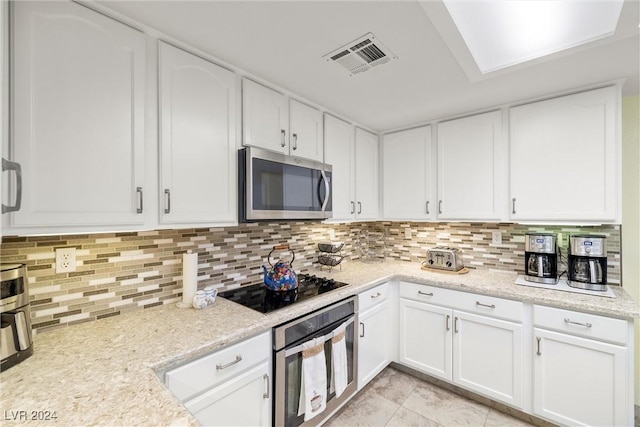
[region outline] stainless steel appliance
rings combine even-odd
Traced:
[[[332,187],[331,183],[332,167],[323,163],[284,155],[251,147],[239,150],[238,168],[239,178],[239,218],[240,222],[281,219],[324,219],[332,217]]]
[[[548,284],[556,284],[558,281],[558,272],[557,268],[558,260],[556,234],[549,234],[538,233],[534,234],[525,234],[525,280],[532,282]]]
[[[357,387],[357,338],[355,334],[355,325],[357,325],[357,297],[351,297],[344,300],[274,328],[274,398],[273,425],[289,427],[317,425],[355,394]],[[328,337],[325,342],[324,349],[326,360],[327,384],[327,401],[325,411],[304,423],[304,414],[298,415],[300,396],[302,368],[302,344],[307,341],[322,336]],[[332,367],[332,355],[331,332],[346,321],[347,324],[345,333],[347,360],[347,387],[338,398],[331,390]]]
[[[607,256],[604,236],[590,235],[577,235],[575,236],[570,236],[570,247],[568,271],[569,275],[568,285],[576,288],[600,291],[607,291]]]
[[[427,250],[427,259],[423,264],[425,267],[454,271],[458,271],[465,267],[462,258],[462,253],[459,249],[451,247],[439,246]]]
[[[19,264],[7,264],[1,266],[0,278],[1,284],[0,315],[1,319],[0,348],[1,358],[0,371],[3,371],[21,362],[33,354],[33,346],[30,316],[30,307],[27,283],[26,266]]]

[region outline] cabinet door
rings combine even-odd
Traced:
[[[159,78],[161,170],[161,219],[162,223],[195,223],[232,222],[236,220],[236,184],[235,113],[236,79],[234,73],[168,44],[159,42]]]
[[[448,309],[403,299],[400,299],[399,308],[399,359],[401,363],[428,374],[450,381],[452,380],[452,311]]]
[[[533,404],[534,414],[564,425],[597,426],[623,426],[632,424],[632,411],[627,408],[629,383],[633,375],[627,371],[628,350],[624,347],[536,328],[534,328],[534,348],[537,352],[534,356],[534,400]]]
[[[324,116],[324,137],[325,163],[332,166],[332,186],[333,196],[332,200],[333,212],[332,220],[348,220],[354,218],[355,210],[355,187],[354,158],[355,154],[354,143],[354,127],[348,123],[326,114]]]
[[[438,175],[438,219],[491,220],[500,220],[501,206],[505,206],[506,191],[500,191],[506,184],[507,157],[502,145],[502,112],[496,111],[437,124]]]
[[[435,208],[432,197],[433,175],[431,125],[423,127],[384,135],[382,160],[383,164],[383,219],[415,219],[422,220],[435,218]]]
[[[12,160],[22,164],[22,209],[14,214],[11,221],[14,226],[46,226],[143,224],[144,163],[145,41],[143,33],[75,2],[16,2],[12,4],[13,42],[13,111]]]
[[[323,162],[323,116],[320,111],[294,100],[290,100],[290,147],[289,154],[295,156]]]
[[[620,154],[618,105],[619,99],[617,87],[608,87],[596,90],[516,107],[510,110],[510,149],[511,218],[517,220],[572,220],[615,221],[618,215],[618,196],[620,173]]]
[[[523,350],[522,325],[492,318],[456,311],[454,315],[453,360],[453,378],[455,383],[464,387],[515,407],[521,408],[523,404]]]
[[[360,389],[370,381],[390,363],[391,339],[391,308],[390,301],[386,300],[370,308],[359,315],[360,328],[358,346],[358,389]]]
[[[244,78],[242,82],[243,103],[242,107],[243,115],[243,145],[259,147],[284,154],[289,154],[288,131],[289,118],[287,98],[282,94],[264,86]]]
[[[270,367],[269,362],[265,362],[207,392],[200,396],[185,402],[185,406],[203,426],[271,426],[271,392]]]
[[[378,138],[375,134],[356,128],[355,153],[356,219],[365,220],[378,219],[379,213],[378,148]]]

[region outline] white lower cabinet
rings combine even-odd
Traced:
[[[523,358],[523,327],[520,321],[522,314],[522,304],[518,302],[408,283],[401,283],[399,306],[399,359],[401,363],[420,371],[445,380],[517,408],[523,408],[524,365]],[[427,303],[432,301],[449,307]]]
[[[534,316],[533,403],[533,410],[535,415],[563,425],[582,426],[622,426],[633,425],[633,353],[627,345],[630,339],[629,322],[622,320],[552,308],[534,306]]]
[[[271,346],[270,331],[262,334],[220,350],[167,372],[165,376],[165,383],[171,392],[177,397],[202,425],[213,426],[271,426],[272,391],[271,368]]]
[[[387,283],[362,293],[358,295],[359,312],[359,324],[360,328],[358,346],[358,389],[360,389],[370,381],[392,361],[392,333],[393,329],[392,314],[393,309],[390,297],[391,292],[390,285]]]

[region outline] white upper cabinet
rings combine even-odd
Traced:
[[[159,54],[160,152],[161,156],[160,214],[162,223],[232,223],[237,220],[236,171],[236,77],[234,73],[199,57],[160,41]]]
[[[379,215],[379,190],[378,171],[379,167],[378,160],[378,136],[374,134],[356,127],[355,146],[355,218],[359,220],[367,220],[378,219]],[[341,184],[334,183],[334,187]]]
[[[318,110],[292,99],[290,101],[290,126],[289,149],[289,154],[295,156],[318,161],[323,163],[323,114]]]
[[[284,154],[289,154],[289,144],[288,137],[289,121],[288,102],[286,96],[262,85],[247,79],[242,79],[242,85],[243,103],[242,107],[243,115],[243,144],[246,145],[259,147]]]
[[[145,65],[145,37],[141,32],[79,4],[71,2],[12,2],[12,19],[12,121],[11,160],[22,164],[22,208],[10,218],[11,227],[38,232],[57,230],[65,226],[120,226],[145,224],[144,139]]]
[[[355,213],[355,160],[354,126],[325,113],[324,118],[324,151],[325,163],[332,166],[332,203],[333,213],[332,220],[353,220]]]
[[[502,112],[496,111],[439,123],[437,127],[438,177],[438,203],[437,210],[439,219],[454,220],[499,220],[505,215],[507,179],[507,164],[508,160],[503,142]]]
[[[620,154],[619,87],[613,86],[515,107],[510,109],[510,152],[511,220],[543,220],[619,222]]]
[[[402,219],[419,220],[434,219],[437,207],[434,202],[434,179],[435,173],[431,125],[418,128],[387,134],[383,138],[383,218],[388,219]]]

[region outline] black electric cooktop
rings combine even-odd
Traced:
[[[292,304],[304,301],[312,298],[324,293],[332,291],[348,285],[347,283],[338,282],[332,279],[305,274],[298,274],[298,288],[286,291],[273,291],[267,288],[262,284],[246,286],[220,293],[217,295],[263,313],[268,313]]]

